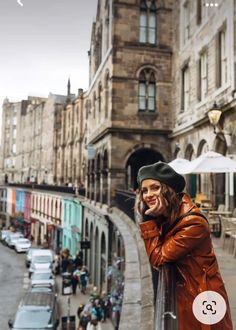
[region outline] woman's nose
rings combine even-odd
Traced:
[[[148,190],[147,193],[148,198],[149,196],[153,196],[153,191],[152,190]]]

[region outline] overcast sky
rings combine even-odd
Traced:
[[[0,105],[2,105],[3,99],[7,96],[10,101],[19,101],[27,98],[27,95],[48,97],[49,92],[57,94],[66,94],[68,77],[70,77],[71,83],[71,92],[76,93],[78,88],[82,88],[86,90],[88,86],[88,52],[90,45],[92,23],[95,19],[97,6],[97,0],[19,0],[23,3],[23,7],[15,0],[0,0]]]

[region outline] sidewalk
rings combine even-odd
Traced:
[[[218,238],[212,238],[214,248],[217,258],[221,274],[224,281],[228,296],[231,310],[231,315],[233,323],[233,328],[236,329],[236,258],[232,257],[234,256],[228,252],[227,245],[228,241],[226,244],[226,248],[222,249],[220,245],[220,239]]]
[[[91,297],[89,293],[91,292],[92,287],[88,285],[87,292],[87,294],[83,295],[80,291],[78,287],[76,295],[62,295],[62,277],[58,274],[56,277],[57,288],[58,294],[58,300],[60,308],[60,317],[69,315],[68,314],[68,297],[70,301],[70,316],[75,315],[76,317],[76,328],[77,330],[79,321],[77,315],[77,310],[80,304],[84,304],[88,303]],[[110,320],[108,318],[105,323],[101,323],[101,329],[104,330],[114,330],[114,328]],[[61,329],[61,318],[60,320],[60,324],[59,329]]]

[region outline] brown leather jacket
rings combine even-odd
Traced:
[[[227,295],[219,270],[217,261],[214,253],[210,236],[209,226],[206,220],[200,216],[190,215],[183,218],[171,229],[167,233],[163,239],[162,234],[162,226],[157,226],[156,220],[147,221],[140,224],[141,233],[151,265],[156,267],[170,262],[174,262],[176,266],[178,280],[176,285],[179,326],[179,330],[231,330],[233,329]],[[200,323],[195,317],[192,311],[192,304],[195,297],[200,293],[207,290],[216,291],[224,297],[227,305],[227,310],[223,319],[219,322],[211,326]],[[183,195],[179,217],[188,211],[201,212],[195,205],[187,195]]]

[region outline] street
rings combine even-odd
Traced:
[[[0,291],[1,295],[0,304],[0,318],[1,330],[9,330],[8,323],[8,319],[13,319],[19,303],[25,292],[28,291],[30,281],[28,277],[28,271],[25,265],[25,254],[18,254],[13,250],[1,244],[0,245]],[[82,303],[86,304],[89,300],[90,294],[83,295],[78,290],[77,295],[71,295],[70,298],[71,303],[70,310],[70,314],[76,316],[76,323],[78,323],[77,315],[76,313],[78,306]],[[61,295],[61,277],[57,276],[58,297],[60,316],[68,316],[68,296]],[[113,329],[112,323],[108,319],[107,322],[102,324],[102,330],[109,330]],[[61,323],[58,328],[59,330],[61,327]]]
[[[8,319],[14,318],[15,312],[20,301],[24,293],[24,273],[26,272],[26,268],[24,264],[25,254],[16,254],[16,252],[1,244],[0,245],[0,290],[1,294],[0,305],[0,318],[1,330],[5,330],[9,329],[8,324]]]

